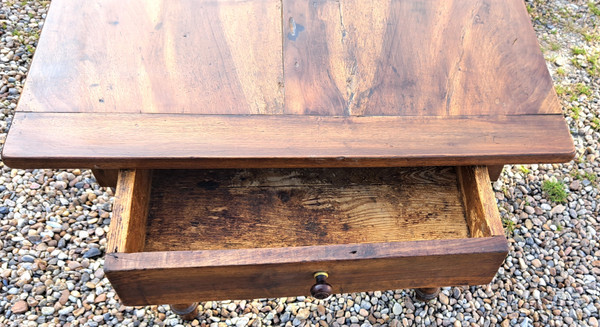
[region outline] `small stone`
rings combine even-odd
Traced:
[[[448,305],[449,303],[449,298],[442,292],[439,293],[439,298],[440,302],[444,305]]]
[[[581,187],[581,182],[578,180],[574,180],[574,181],[570,183],[569,188],[570,190],[574,191],[578,191]]]
[[[20,314],[25,313],[29,309],[28,305],[26,301],[21,300],[21,301],[16,302],[11,308],[11,311],[16,314]]]
[[[83,256],[85,258],[92,258],[100,256],[102,254],[100,250],[98,248],[94,247],[93,247],[88,250],[88,252],[87,250]]]
[[[236,310],[237,306],[235,303],[232,302],[227,305],[227,310],[230,312],[234,312]]]
[[[529,206],[525,206],[524,208],[525,212],[529,214],[532,214],[536,211],[535,210],[533,207]]]
[[[531,261],[532,265],[537,268],[540,268],[542,265],[541,261],[539,259],[535,259]]]
[[[526,270],[528,267],[524,260],[522,259],[524,258],[518,258],[519,265],[521,269],[522,270]]]
[[[67,264],[67,265],[70,270],[75,270],[81,267],[81,264],[79,262],[73,261],[69,261]]]
[[[402,309],[401,305],[397,302],[393,304],[392,312],[396,315],[400,315],[402,313]]]
[[[565,66],[568,62],[567,58],[563,57],[564,56],[560,56],[556,58],[554,62],[556,66],[562,67],[560,66]]]
[[[67,185],[64,181],[57,181],[54,183],[54,187],[58,190],[62,190],[66,189]]]
[[[48,221],[47,220],[46,225],[53,229],[62,229],[62,224],[61,224],[57,222],[52,221]]]
[[[106,297],[107,298],[105,293],[102,293],[100,294],[95,298],[94,303],[98,303],[106,301]]]
[[[236,324],[236,327],[243,327],[247,326],[248,322],[249,322],[249,318],[244,316],[237,320]]]
[[[318,305],[317,307],[317,311],[321,316],[326,314],[326,310],[325,306],[321,305]]]
[[[296,315],[296,318],[300,320],[305,320],[309,317],[310,313],[311,312],[307,309],[300,309]]]
[[[363,316],[364,317],[368,317],[369,313],[366,309],[361,308],[359,311],[359,315]]]
[[[42,315],[46,316],[53,315],[55,311],[54,307],[42,307],[41,311]]]
[[[531,220],[530,219],[526,219],[525,222],[525,227],[529,230],[531,230],[533,228],[533,224]]]
[[[58,311],[58,314],[61,315],[67,315],[73,312],[74,308],[72,306],[68,306]],[[83,309],[85,310],[86,309],[82,307],[82,309]]]
[[[550,211],[552,208],[549,204],[545,203],[544,203],[540,205],[541,209],[545,210],[546,211]]]
[[[60,297],[58,301],[61,305],[65,305],[69,299],[70,293],[68,289],[62,291]]]
[[[85,312],[86,308],[85,307],[81,307],[77,309],[72,311],[73,315],[77,317],[81,315]],[[59,312],[60,314],[60,311]]]
[[[564,212],[565,208],[565,206],[559,204],[560,205],[555,206],[550,212],[550,215],[560,214],[560,213]]]

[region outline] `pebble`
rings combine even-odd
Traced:
[[[310,311],[307,309],[302,309],[300,310],[299,310],[296,316],[297,319],[302,320],[306,320],[310,314]]]
[[[101,251],[97,248],[93,247],[86,251],[84,255],[82,256],[85,258],[94,258],[99,256],[102,255]]]
[[[440,292],[438,296],[440,302],[444,305],[448,305],[449,303],[449,298],[442,292]]]
[[[55,311],[54,307],[42,307],[41,310],[42,315],[46,316],[53,315]]]
[[[27,302],[21,300],[19,301],[18,301],[11,307],[11,311],[16,314],[21,314],[27,312],[29,308]]]

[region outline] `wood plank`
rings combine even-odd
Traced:
[[[118,180],[108,238],[107,253],[120,252],[124,253],[133,252],[138,252],[143,250],[146,231],[146,223],[148,211],[148,202],[151,188],[151,171],[147,170],[120,170]]]
[[[198,113],[240,113],[249,114],[280,113],[283,107],[283,82],[281,26],[281,2],[277,0],[244,1],[224,0],[197,1],[193,0],[148,1],[142,0],[101,0],[87,1],[85,6],[74,0],[54,0],[51,5],[19,105],[19,111],[64,112]]]
[[[116,187],[117,185],[119,170],[115,169],[92,169],[93,174],[99,185],[103,186],[104,187]]]
[[[473,165],[481,164],[492,165],[510,163],[565,162],[573,158],[575,149],[562,115],[541,115],[454,117],[345,117],[258,115],[206,115],[66,113],[29,113],[17,112],[15,116],[3,150],[3,159],[8,166],[16,168],[80,168],[84,167],[110,169],[124,167],[147,168],[220,168],[398,166]]]
[[[472,237],[504,236],[504,231],[499,214],[495,197],[491,189],[489,175],[487,167],[483,166],[476,166],[474,167],[458,167],[457,170],[459,183],[466,211],[467,222]]]
[[[297,114],[346,115],[499,115],[514,114],[561,113],[561,109],[527,12],[522,0],[421,0],[397,1],[324,0],[305,1],[283,0],[284,42],[285,112]]]
[[[105,263],[106,274],[125,305],[141,305],[210,300],[267,298],[307,294],[314,281],[312,274],[316,271],[327,271],[335,293],[389,289],[484,284],[491,282],[507,253],[507,243],[504,237],[469,239],[338,245],[289,248],[278,248],[139,253],[122,254],[112,253],[107,255]]]
[[[425,168],[343,168],[321,169],[189,170],[158,170],[154,172],[144,252],[246,248],[287,247],[355,243],[375,243],[438,239],[456,239],[469,237],[463,206],[458,188],[455,167],[429,167]]]

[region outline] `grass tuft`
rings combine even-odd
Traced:
[[[562,182],[554,180],[545,180],[542,185],[542,190],[547,194],[549,199],[554,202],[566,202],[567,194],[565,186]]]

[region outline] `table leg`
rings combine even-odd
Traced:
[[[172,304],[170,305],[171,311],[172,311],[177,314],[184,320],[191,320],[195,319],[198,315],[198,302],[193,302],[195,303],[179,304]]]
[[[491,182],[495,182],[500,176],[503,170],[504,165],[492,165],[487,167]]]
[[[439,295],[440,289],[439,287],[436,287],[432,288],[419,288],[415,289],[416,300],[417,299],[426,302],[434,299]]]
[[[97,181],[100,186],[105,187],[116,187],[117,185],[118,169],[92,169],[92,172]]]

